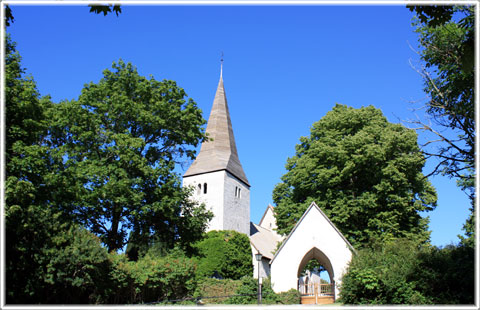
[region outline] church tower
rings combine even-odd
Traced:
[[[210,140],[202,143],[200,152],[183,177],[183,186],[194,186],[194,199],[200,202],[204,202],[214,215],[207,230],[233,230],[250,235],[250,185],[239,160],[226,98],[221,69],[220,77],[207,126],[206,131]]]

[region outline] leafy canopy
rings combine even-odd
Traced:
[[[53,104],[48,96],[41,98],[32,77],[26,75],[15,45],[7,34],[6,42],[5,77],[6,138],[5,171],[5,247],[6,301],[11,304],[40,303],[137,303],[180,298],[192,293],[195,287],[195,263],[177,248],[155,257],[149,252],[136,262],[129,262],[125,255],[107,251],[99,238],[76,222],[88,225],[96,222],[99,210],[104,210],[106,215],[126,213],[122,205],[108,205],[108,201],[135,201],[135,195],[146,189],[152,189],[153,193],[146,193],[142,201],[132,206],[130,220],[149,246],[153,234],[163,228],[167,233],[158,236],[167,247],[188,245],[200,237],[210,216],[204,209],[186,200],[190,191],[181,189],[176,175],[169,176],[170,168],[181,155],[193,156],[192,146],[204,137],[200,127],[204,122],[194,103],[183,101],[184,92],[172,82],[147,81],[139,76],[131,65],[119,64],[124,70],[122,78],[112,73],[110,83],[103,89],[93,82],[80,100]],[[115,235],[107,232],[106,236],[97,232],[107,245]],[[147,137],[156,144],[139,152]],[[127,107],[134,113],[132,117],[122,115]],[[105,95],[98,103],[84,98],[100,98]],[[129,187],[128,184],[141,184],[144,188]],[[154,186],[162,186],[161,192],[155,192]],[[160,204],[152,206],[152,200],[157,198]],[[86,220],[83,212],[90,214],[93,218]],[[161,126],[148,123],[162,120]],[[158,180],[157,175],[173,181]],[[124,217],[117,221],[129,224]],[[152,207],[165,206],[163,211]],[[151,92],[151,85],[159,87]],[[95,176],[105,182],[96,182]],[[127,98],[126,91],[134,97]],[[128,122],[130,127],[121,127]]]
[[[466,238],[461,237],[464,242],[474,247],[475,207],[475,102],[475,69],[475,6],[413,6],[409,9],[416,12],[418,19],[414,22],[419,38],[419,51],[422,67],[419,71],[423,76],[425,92],[429,98],[425,105],[427,113],[432,120],[431,124],[417,122],[418,129],[433,133],[438,139],[427,142],[423,149],[426,156],[438,159],[438,164],[431,174],[442,174],[457,179],[458,184],[469,196],[471,200],[471,213],[464,226]],[[444,134],[446,128],[448,132],[453,131],[453,135]]]
[[[21,64],[21,57],[15,48],[15,44],[7,33],[5,40],[5,171],[5,249],[6,297],[8,303],[21,303],[37,302],[53,292],[52,285],[47,282],[47,266],[64,250],[59,248],[56,241],[67,235],[76,242],[70,218],[59,212],[59,206],[71,199],[71,188],[65,188],[64,184],[69,184],[63,170],[62,159],[48,137],[48,117],[53,105],[48,96],[41,98],[34,79],[27,75]],[[82,263],[83,257],[71,257],[72,264]],[[83,283],[84,278],[79,274],[74,283]]]
[[[419,211],[433,210],[436,205],[436,192],[422,173],[425,160],[418,147],[416,133],[398,124],[389,123],[383,115],[381,111],[371,106],[357,109],[338,104],[319,121],[312,125],[310,137],[301,137],[294,156],[288,159],[286,166],[287,172],[273,191],[278,229],[281,234],[288,234],[303,214],[310,203],[314,200],[318,205],[354,246],[365,244],[377,239],[389,239],[395,237],[407,237],[424,241],[428,240],[427,219],[420,216]]]
[[[178,241],[186,246],[191,241],[199,238],[210,216],[209,212],[188,199],[189,190],[182,188],[179,175],[173,171],[176,163],[185,158],[193,158],[195,153],[194,147],[205,138],[202,126],[205,122],[193,99],[185,100],[186,92],[172,81],[157,81],[152,77],[148,79],[139,75],[135,67],[120,60],[109,69],[104,70],[102,79],[97,83],[86,84],[78,100],[64,101],[57,105],[52,121],[52,136],[62,154],[67,169],[75,178],[77,196],[75,202],[67,208],[78,220],[100,237],[110,251],[122,248],[126,242],[127,230],[133,229],[148,237],[154,234],[168,244],[170,249]]]

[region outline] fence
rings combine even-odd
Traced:
[[[300,284],[298,289],[301,294],[301,295],[310,296],[316,295],[321,296],[334,296],[334,285],[332,284],[310,283],[308,284]]]

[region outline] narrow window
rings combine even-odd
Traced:
[[[242,189],[238,188],[238,198],[241,198],[241,190]]]
[[[202,188],[201,184],[198,184],[197,193],[197,195],[200,195],[201,194],[201,190]]]
[[[207,183],[204,183],[204,194],[207,194]]]

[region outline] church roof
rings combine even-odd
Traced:
[[[284,239],[279,235],[273,231],[260,226],[250,222],[250,242],[259,253],[264,257],[271,259],[274,257],[274,253],[277,248],[277,244]]]
[[[239,160],[230,117],[222,76],[221,74],[207,126],[206,131],[210,139],[202,143],[200,152],[192,164],[184,175],[186,177],[216,171],[226,170],[248,186],[250,185]]]

